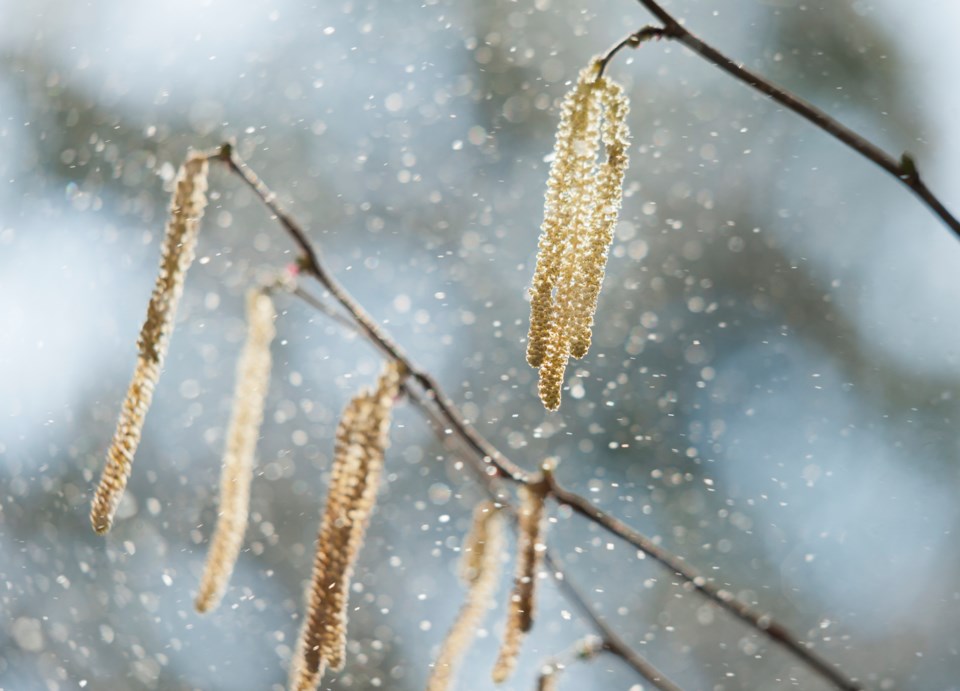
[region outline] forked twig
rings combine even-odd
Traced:
[[[612,47],[605,57],[603,66],[624,47],[637,47],[650,38],[662,38],[677,41],[705,60],[799,115],[846,145],[887,172],[912,191],[956,236],[960,239],[960,221],[926,185],[912,156],[905,152],[898,158],[889,154],[872,142],[797,95],[743,66],[694,34],[655,0],[637,0],[662,23],[662,27],[646,26],[626,37]]]
[[[412,398],[435,408],[443,432],[449,429],[472,455],[487,479],[498,478],[527,485],[540,479],[514,463],[470,425],[431,375],[417,366],[326,268],[303,228],[279,206],[275,195],[237,155],[230,144],[225,144],[210,157],[220,159],[255,192],[302,251],[300,263],[304,273],[316,279],[353,320],[358,331],[387,357],[399,361],[422,390]],[[770,617],[739,600],[727,591],[717,587],[686,565],[684,561],[620,521],[597,508],[587,499],[562,487],[553,479],[550,486],[550,496],[652,558],[700,593],[794,655],[811,669],[844,691],[856,691],[862,688]],[[582,609],[602,636],[609,650],[623,659],[658,688],[673,691],[679,688],[650,667],[643,658],[619,638],[598,616],[565,577],[559,577],[568,597]]]

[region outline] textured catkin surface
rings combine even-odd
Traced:
[[[209,611],[218,605],[227,587],[243,542],[249,511],[249,499],[256,449],[264,414],[264,403],[269,383],[271,368],[270,346],[275,334],[275,310],[271,297],[258,290],[252,290],[246,295],[247,337],[238,362],[232,411],[227,433],[221,476],[219,514],[195,602],[196,609],[201,612]]]
[[[626,119],[629,108],[623,89],[609,78],[597,77],[598,65],[596,61],[580,72],[577,83],[564,99],[546,192],[537,263],[531,287],[531,311],[527,350],[527,362],[540,370],[539,395],[549,410],[559,409],[564,373],[570,357],[582,358],[589,350],[593,320],[608,254],[621,204],[623,179],[628,162],[627,151],[629,136]],[[599,160],[602,143],[605,159]]]
[[[145,419],[167,350],[186,273],[194,258],[200,222],[207,202],[206,198],[208,166],[206,157],[197,153],[191,153],[177,175],[162,247],[159,271],[138,341],[139,356],[132,380],[122,407],[113,441],[107,453],[105,466],[92,503],[90,518],[94,530],[101,534],[109,531],[129,477]]]
[[[482,502],[474,509],[472,529],[464,541],[461,563],[461,576],[468,587],[467,597],[442,645],[427,683],[427,691],[445,691],[451,687],[460,661],[473,641],[486,613],[493,604],[493,598],[500,575],[500,559],[504,546],[503,519],[492,502]]]
[[[518,531],[517,554],[513,587],[508,605],[507,619],[499,654],[492,673],[493,680],[498,683],[505,681],[514,671],[524,636],[532,627],[534,614],[536,581],[545,548],[543,530],[546,494],[538,488],[523,485],[518,491],[520,501]]]
[[[364,391],[353,398],[344,411],[336,435],[335,454],[326,504],[318,537],[305,617],[290,671],[290,688],[299,691],[312,691],[317,688],[326,668],[337,670],[343,667],[346,645],[348,596],[354,565],[359,554],[376,498],[388,436],[393,403],[398,395],[402,377],[399,364],[391,361],[385,368],[374,391]]]

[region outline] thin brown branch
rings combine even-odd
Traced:
[[[554,575],[555,580],[569,602],[574,605],[591,624],[601,636],[603,648],[621,659],[661,691],[682,691],[682,689],[641,656],[630,646],[597,614],[576,585],[566,577],[557,559],[548,551],[545,556],[545,563]]]
[[[839,689],[846,691],[858,691],[863,688],[844,674],[834,665],[813,651],[769,615],[736,598],[730,591],[720,588],[704,577],[678,557],[621,521],[611,516],[595,506],[586,498],[561,487],[554,481],[551,494],[557,501],[633,546],[678,576],[696,590],[752,628],[788,650]]]
[[[580,590],[567,575],[557,559],[547,550],[544,561],[553,577],[566,597],[583,615],[601,638],[603,649],[620,658],[659,691],[682,691],[682,689],[625,642],[616,632],[597,615]],[[504,498],[494,485],[498,480],[498,476],[489,474],[487,464],[475,454],[471,445],[466,444],[462,436],[452,434],[445,418],[434,404],[435,400],[427,397],[423,392],[405,382],[401,388],[408,399],[426,416],[439,440],[444,444],[458,443],[466,452],[466,458],[486,494],[501,505],[503,509],[512,519],[512,526],[517,527],[516,511]],[[359,334],[359,328],[354,324],[343,323],[340,314],[308,292],[299,287],[291,292],[306,303],[347,328],[351,333]],[[379,350],[375,343],[370,344]]]
[[[682,44],[701,57],[737,79],[774,100],[840,141],[887,172],[912,191],[956,236],[960,239],[960,221],[927,186],[911,157],[905,153],[898,158],[889,154],[872,142],[844,125],[817,107],[786,89],[775,84],[725,55],[690,31],[655,0],[637,0],[662,23],[662,27],[644,27],[613,46],[609,52],[611,58],[624,47],[637,47],[645,40],[652,37],[672,39]]]
[[[437,407],[445,438],[448,428],[472,455],[488,481],[497,477],[526,485],[539,479],[511,461],[468,422],[443,391],[433,377],[413,363],[385,331],[326,269],[303,228],[279,206],[274,194],[233,151],[229,144],[225,144],[217,155],[235,173],[240,176],[265,204],[304,252],[301,262],[304,272],[316,278],[332,297],[353,318],[360,333],[385,355],[401,363],[423,390],[421,398]],[[654,559],[713,602],[790,652],[810,668],[844,691],[858,691],[862,688],[766,614],[735,598],[731,593],[712,584],[676,556],[617,519],[596,508],[585,498],[563,488],[553,478],[550,492],[558,501]],[[620,656],[642,675],[647,676],[642,670],[649,665],[610,630],[591,610],[590,618],[611,646],[610,650]],[[568,597],[577,597],[567,588]]]
[[[648,40],[662,38],[667,35],[667,30],[662,27],[648,25],[635,32],[631,33],[615,44],[602,56],[598,60],[599,66],[597,74],[598,79],[602,76],[609,62],[625,47],[636,48]]]
[[[529,477],[527,472],[513,463],[466,422],[461,412],[445,394],[431,374],[415,364],[326,268],[322,262],[319,253],[309,241],[303,228],[279,206],[275,195],[243,161],[235,152],[229,143],[224,143],[217,156],[255,192],[302,251],[301,264],[303,272],[314,277],[349,314],[356,322],[363,334],[383,352],[406,366],[411,375],[424,389],[443,413],[449,423],[491,467],[491,472],[506,476],[517,482],[526,482]]]

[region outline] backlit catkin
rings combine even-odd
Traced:
[[[326,668],[337,670],[342,668],[345,657],[348,597],[353,568],[363,543],[366,530],[375,501],[387,445],[392,407],[402,381],[401,366],[392,361],[381,376],[376,391],[363,391],[352,400],[345,409],[336,433],[335,453],[326,505],[318,537],[306,613],[291,668],[290,688],[295,691],[315,691]]]
[[[551,664],[542,669],[537,682],[537,691],[558,691],[558,682],[559,670],[556,665]]]
[[[247,337],[238,362],[232,414],[228,427],[221,475],[219,515],[195,603],[196,610],[203,612],[216,608],[224,594],[241,548],[248,518],[250,489],[253,473],[254,456],[263,418],[264,403],[269,383],[271,367],[270,345],[275,335],[275,310],[271,297],[259,290],[251,290],[247,296]]]
[[[443,643],[427,683],[427,691],[445,691],[450,687],[461,659],[472,641],[487,611],[493,605],[493,597],[500,575],[500,560],[503,550],[503,521],[493,502],[483,502],[474,509],[472,528],[464,543],[461,565],[461,577],[469,588],[467,597]]]
[[[148,307],[147,316],[138,340],[139,355],[132,380],[122,407],[112,444],[107,454],[105,466],[93,500],[90,517],[93,528],[99,535],[109,531],[127,483],[145,419],[167,350],[186,273],[193,260],[201,217],[207,202],[206,196],[208,164],[205,155],[192,152],[178,171],[161,253],[160,268]]]
[[[539,396],[548,410],[559,408],[565,369],[570,356],[582,358],[589,349],[594,312],[621,203],[623,179],[628,162],[627,154],[629,134],[625,119],[629,109],[625,94],[617,83],[605,77],[598,77],[599,62],[595,61],[580,73],[577,83],[564,99],[547,187],[537,263],[531,289],[531,314],[527,350],[527,363],[539,369]],[[602,141],[606,159],[598,160]]]
[[[532,627],[534,614],[536,581],[545,548],[543,540],[543,526],[545,509],[546,487],[542,485],[521,486],[519,491],[520,505],[518,512],[518,540],[514,584],[510,599],[506,625],[498,658],[493,669],[492,678],[497,684],[505,681],[514,671],[523,637]]]

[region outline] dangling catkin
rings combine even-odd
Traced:
[[[550,664],[543,668],[538,678],[537,685],[537,691],[557,691],[558,687],[559,668],[554,664]]]
[[[315,691],[327,667],[337,671],[342,668],[345,657],[348,596],[353,567],[362,546],[370,515],[374,506],[388,440],[391,410],[402,380],[401,365],[391,361],[380,378],[375,392],[363,391],[352,400],[345,409],[336,433],[335,455],[325,510],[319,533],[306,613],[291,668],[290,688],[294,691]]]
[[[271,366],[270,345],[275,335],[274,322],[276,315],[273,303],[269,296],[260,290],[251,290],[247,296],[247,338],[238,362],[232,414],[227,431],[220,486],[220,511],[195,603],[196,609],[202,613],[216,608],[224,594],[242,545],[248,517],[250,487],[253,473],[254,456],[263,418],[264,402],[269,383]]]
[[[540,369],[539,394],[545,406],[552,411],[559,407],[564,374],[570,356],[582,358],[589,348],[592,323],[607,256],[620,208],[622,183],[627,164],[628,131],[625,119],[629,108],[621,86],[605,77],[598,77],[599,62],[594,61],[580,73],[577,83],[564,99],[547,187],[537,263],[531,290],[531,317],[527,351],[528,364]],[[598,161],[601,140],[606,154],[605,160]]]
[[[532,627],[534,614],[536,581],[545,548],[543,541],[543,527],[546,493],[546,487],[541,485],[521,486],[519,491],[520,505],[518,513],[518,539],[514,583],[510,599],[506,625],[500,650],[492,675],[494,682],[501,683],[511,675],[515,667],[523,637]]]
[[[576,198],[581,193],[580,185],[587,180],[585,165],[592,160],[591,142],[583,139],[582,134],[599,116],[591,81],[581,76],[573,90],[568,93],[561,107],[561,117],[555,139],[554,156],[548,180],[537,264],[531,290],[531,319],[527,349],[527,361],[533,367],[540,367],[546,352],[556,309],[553,294],[563,268],[562,261],[576,210]]]
[[[450,686],[460,661],[471,642],[488,609],[492,607],[492,599],[500,574],[500,559],[503,549],[503,521],[493,502],[483,502],[474,509],[472,528],[464,543],[460,575],[469,588],[467,597],[443,643],[427,683],[427,691],[446,691]]]
[[[595,197],[583,267],[583,286],[578,296],[576,330],[572,335],[571,356],[581,359],[589,350],[593,319],[604,274],[609,248],[612,243],[622,199],[622,184],[628,163],[629,132],[626,123],[629,106],[626,96],[621,86],[609,79],[601,78],[599,88],[604,111],[602,138],[606,153],[606,160],[599,165],[596,177]]]
[[[555,658],[542,665],[537,684],[537,691],[557,691],[559,687],[559,679],[566,666]],[[587,661],[599,655],[604,649],[604,645],[601,639],[595,636],[589,636],[576,643],[572,656],[574,660]],[[563,657],[570,657],[569,653]]]
[[[132,380],[122,407],[112,444],[107,454],[105,466],[93,500],[90,517],[93,528],[99,535],[109,531],[128,480],[144,422],[167,350],[186,273],[193,260],[200,222],[207,201],[206,197],[208,165],[205,155],[192,152],[178,171],[161,253],[160,268],[148,307],[147,316],[138,340],[139,355]]]

